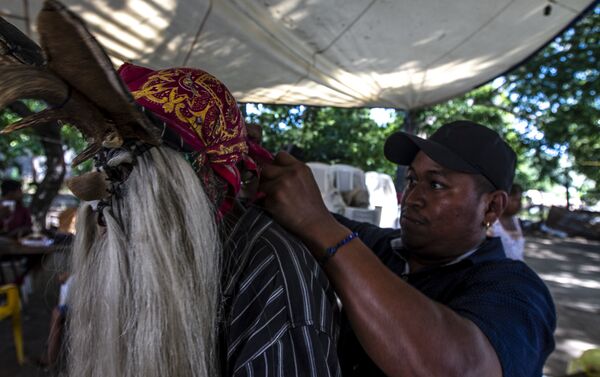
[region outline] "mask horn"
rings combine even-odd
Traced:
[[[104,118],[97,108],[88,101],[79,93],[70,88],[63,80],[53,73],[42,68],[24,65],[8,65],[0,67],[0,81],[2,85],[2,91],[0,91],[0,109],[5,107],[16,101],[23,99],[38,99],[46,102],[51,108],[25,118],[4,128],[1,133],[5,134],[30,127],[42,126],[51,121],[61,121],[74,125],[92,144],[78,156],[77,163],[84,161],[83,157],[91,157],[90,151],[98,151],[108,137],[112,141],[111,145],[115,145],[114,139],[123,139],[114,136],[119,133]]]
[[[2,18],[0,16],[0,65],[15,64],[21,64],[37,66],[41,67],[45,64],[45,60],[41,48],[34,42],[17,28]]]
[[[87,29],[83,21],[76,15],[59,2],[54,0],[46,0],[37,21],[43,48],[48,58],[48,68],[55,72],[79,92],[84,94],[89,101],[101,109],[114,124],[120,135],[125,138],[134,138],[152,145],[160,145],[160,136],[157,129],[149,119],[135,107],[135,101],[114,69],[112,64],[104,50]]]
[[[57,105],[67,101],[69,94],[69,89],[67,84],[55,75],[43,69],[24,65],[8,65],[6,66],[0,66],[0,81],[2,84],[2,89],[0,92],[0,108],[4,108],[16,101],[22,99],[38,99],[43,100],[51,105]]]

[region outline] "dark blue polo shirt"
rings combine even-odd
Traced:
[[[393,249],[391,241],[400,235],[399,230],[381,229],[369,224],[359,223],[336,216],[344,225],[357,232],[364,243],[371,248],[388,267],[411,285],[433,300],[445,305],[477,325],[488,338],[495,350],[501,363],[504,377],[541,377],[544,363],[554,347],[553,335],[556,325],[555,309],[550,293],[542,280],[525,263],[506,258],[499,238],[488,238],[474,253],[457,263],[420,270],[414,273],[404,274],[405,266],[401,248]],[[367,357],[345,319],[339,345],[339,354],[344,376],[378,376],[383,374]]]

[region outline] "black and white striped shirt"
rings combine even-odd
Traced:
[[[338,334],[338,321],[339,311],[335,294],[321,268],[302,243],[278,225],[263,211],[255,207],[250,207],[238,222],[225,245],[225,267],[223,289],[224,296],[221,335],[223,370],[225,376],[309,376],[313,377],[330,376],[341,376],[336,349]]]

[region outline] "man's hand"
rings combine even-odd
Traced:
[[[277,222],[309,243],[313,240],[318,239],[326,230],[330,233],[341,226],[328,211],[323,201],[317,184],[308,166],[285,152],[278,152],[272,164],[263,166],[259,190],[266,195],[264,203],[265,208],[274,218]]]

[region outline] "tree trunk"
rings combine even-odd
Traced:
[[[39,137],[45,152],[46,158],[46,173],[44,178],[38,186],[31,203],[30,208],[35,223],[45,229],[45,216],[51,205],[52,201],[57,194],[63,182],[66,171],[62,144],[60,132],[61,126],[56,122],[51,122],[42,127],[35,127],[33,130],[34,134]],[[22,117],[30,116],[33,113],[23,102],[16,102],[9,106],[10,110]]]
[[[565,182],[565,186],[564,184],[566,191],[566,209],[569,210],[570,210],[571,206],[570,199],[570,195],[569,191],[570,185],[570,178],[568,172],[565,172],[565,178],[564,176]]]
[[[60,125],[56,122],[50,122],[44,126],[34,128],[33,133],[39,137],[46,155],[46,175],[38,186],[31,203],[30,210],[36,224],[45,227],[45,216],[53,200],[60,188],[65,175],[65,165],[60,130]],[[0,18],[0,51],[0,61],[7,62],[11,64],[22,64],[36,66],[44,66],[45,60],[42,51],[38,45],[12,25]],[[10,105],[8,108],[23,118],[34,113],[22,102],[18,101]]]

